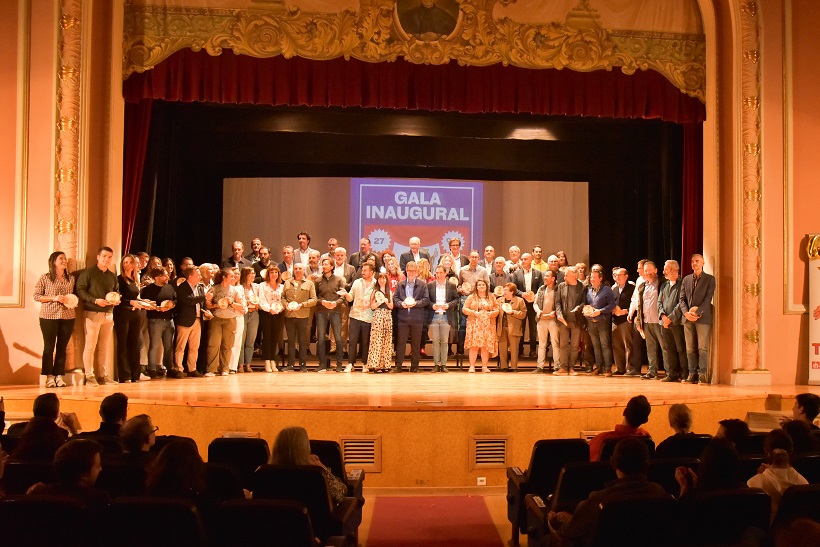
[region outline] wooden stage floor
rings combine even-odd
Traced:
[[[393,374],[364,374],[358,370],[348,374],[331,372],[320,374],[314,372],[245,373],[221,377],[176,380],[163,379],[130,384],[107,385],[96,388],[71,386],[54,390],[63,400],[101,400],[105,395],[119,391],[127,394],[132,402],[172,405],[260,408],[301,410],[312,409],[404,411],[423,410],[539,410],[621,407],[635,394],[645,394],[653,405],[712,402],[761,398],[773,393],[788,398],[806,391],[820,393],[820,386],[794,386],[738,387],[727,385],[695,385],[641,380],[637,378],[616,377],[608,378],[583,376],[557,377],[547,374],[531,374],[531,367],[517,373],[492,372],[469,374],[454,368],[448,374],[428,372]],[[46,389],[38,386],[0,386],[0,393],[8,401],[31,400]]]

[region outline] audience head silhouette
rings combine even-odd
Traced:
[[[703,490],[712,490],[738,488],[744,484],[738,477],[739,463],[739,456],[734,444],[726,438],[715,437],[708,443],[701,456],[701,461],[698,471],[698,489]]]
[[[128,397],[122,393],[115,393],[105,397],[101,403],[99,413],[103,422],[108,423],[124,423],[127,417],[128,401]]]
[[[56,477],[59,483],[89,487],[93,487],[102,468],[100,455],[102,451],[102,446],[94,440],[76,439],[65,443],[56,452],[53,463]]]
[[[646,474],[649,464],[649,452],[646,443],[643,439],[635,437],[626,437],[618,442],[614,450],[613,456],[610,460],[612,466],[619,475],[629,476],[642,475]]]
[[[203,492],[205,488],[205,465],[199,453],[195,444],[187,440],[175,440],[163,448],[147,470],[146,489],[149,495],[176,497],[184,497]]]
[[[277,465],[310,465],[310,445],[307,431],[301,427],[289,427],[280,431],[275,440],[271,455],[271,463]]]
[[[36,417],[47,418],[55,421],[58,418],[60,409],[60,402],[56,394],[52,393],[45,393],[36,397],[33,404],[33,415]]]
[[[745,421],[738,419],[727,419],[719,421],[719,427],[716,436],[727,439],[736,447],[742,445],[750,435],[750,430],[748,425]]]
[[[623,413],[624,418],[629,425],[634,428],[637,428],[647,422],[651,411],[651,406],[646,397],[641,394],[630,399]]]
[[[133,417],[126,422],[122,427],[120,431],[121,443],[125,452],[134,453],[144,451],[148,451],[155,443],[155,429],[149,416],[145,414],[141,414]]]

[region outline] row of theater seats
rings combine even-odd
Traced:
[[[770,527],[771,500],[764,491],[752,487],[702,493],[689,500],[678,500],[669,494],[657,496],[624,497],[601,504],[600,519],[587,545],[598,547],[621,545],[633,547],[675,547],[762,544]],[[775,522],[771,526],[772,530],[801,517],[820,522],[820,485],[791,486],[784,492]],[[549,532],[547,521],[550,507],[538,497],[528,493],[525,499],[528,520],[527,531],[529,546],[542,545]]]
[[[533,528],[529,518],[526,498],[531,497],[543,503],[542,512],[557,511],[573,512],[578,503],[588,498],[591,492],[603,489],[608,482],[613,481],[616,477],[609,460],[619,439],[610,439],[604,445],[599,462],[589,462],[589,445],[584,439],[549,439],[537,441],[533,448],[528,469],[522,471],[519,467],[507,468],[507,485],[508,519],[512,526],[512,544],[518,545],[520,531],[526,533]],[[679,496],[679,485],[675,477],[675,470],[679,467],[687,467],[695,471],[700,463],[698,457],[712,436],[700,435],[681,439],[678,456],[673,458],[650,459],[648,479],[661,485],[670,496]],[[820,453],[793,457],[792,466],[813,485],[820,484]],[[745,481],[754,476],[765,459],[762,455],[743,455],[740,460],[739,476]],[[654,454],[654,442],[647,437],[642,439],[647,443],[650,455]],[[531,507],[538,508],[534,500]]]
[[[268,503],[264,500],[278,500],[294,503],[305,512],[315,536],[326,542],[339,535],[352,545],[356,545],[364,501],[363,494],[364,472],[358,469],[346,473],[340,445],[334,441],[311,440],[311,452],[317,455],[328,468],[348,486],[348,497],[336,506],[331,502],[324,476],[320,469],[311,466],[293,467],[266,465],[270,459],[270,449],[265,439],[251,438],[216,438],[209,444],[206,471],[207,492],[209,496],[230,506],[234,512],[246,509],[248,514],[265,514],[268,521],[279,519],[278,512],[288,513],[294,511],[291,507]],[[124,502],[141,504],[145,511],[152,510],[154,498],[140,498],[145,492],[146,468],[142,465],[124,462],[121,454],[103,454],[103,469],[98,478],[96,487],[109,493],[116,505]],[[51,464],[31,462],[8,462],[2,485],[11,499],[0,504],[0,523],[14,518],[15,511],[41,503],[32,497],[23,496],[30,486],[38,482],[54,482],[54,472]],[[256,504],[244,501],[243,488],[253,492],[254,501],[263,500]],[[299,523],[300,519],[281,516],[282,522]],[[297,530],[304,530],[304,526],[297,526]],[[27,540],[25,544],[39,544]],[[214,534],[222,533],[217,527]],[[183,542],[187,546],[195,543]],[[275,544],[290,545],[285,542]]]
[[[344,535],[329,535],[321,539],[321,535],[303,503],[272,499],[228,500],[219,507],[219,518],[211,522],[204,522],[194,504],[188,500],[167,498],[129,497],[118,498],[102,513],[91,513],[78,501],[63,497],[43,496],[20,496],[0,501],[0,535],[3,545],[15,546],[86,547],[117,545],[123,547],[186,547],[263,544],[279,547],[314,547],[325,546],[342,547],[350,544]]]

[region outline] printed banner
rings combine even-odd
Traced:
[[[409,250],[408,242],[411,237],[420,237],[421,249],[428,251],[434,266],[440,255],[449,251],[448,241],[455,236],[462,241],[462,253],[467,254],[471,248],[482,249],[482,183],[457,181],[351,178],[351,247],[357,248],[359,239],[369,237],[374,251],[392,250],[397,257]]]
[[[809,354],[809,385],[820,385],[820,235],[810,234],[807,249],[809,268]]]

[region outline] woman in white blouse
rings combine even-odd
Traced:
[[[259,310],[260,326],[262,330],[262,356],[265,363],[265,372],[278,372],[277,366],[280,362],[279,351],[279,346],[283,338],[284,320],[283,307],[281,303],[281,296],[283,287],[279,268],[275,265],[271,265],[267,268],[266,281],[259,286]]]

